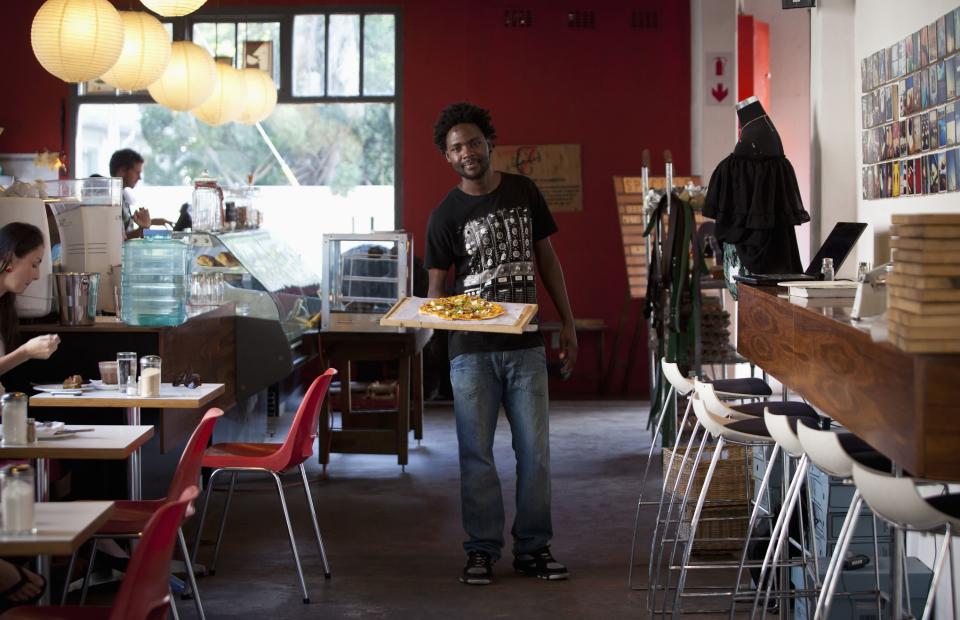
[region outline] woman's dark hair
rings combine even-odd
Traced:
[[[434,126],[434,143],[442,153],[446,151],[446,137],[451,128],[457,125],[466,123],[476,125],[481,131],[487,140],[493,142],[496,137],[496,132],[491,122],[491,115],[487,110],[466,102],[459,102],[447,106],[441,113]]]
[[[0,228],[0,270],[5,269],[10,266],[14,257],[21,258],[43,245],[44,240],[40,229],[30,224],[19,222],[13,222]],[[0,296],[0,333],[6,352],[10,352],[20,344],[20,337],[16,307],[16,295],[11,293]]]

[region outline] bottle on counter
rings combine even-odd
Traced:
[[[191,266],[190,247],[180,239],[171,239],[169,231],[153,231],[147,230],[143,239],[130,240],[123,245],[121,298],[121,314],[123,321],[129,325],[150,326],[174,326],[185,322],[187,311],[186,304],[189,282],[189,271]]]
[[[833,258],[824,258],[822,263],[821,272],[823,281],[833,281],[835,276],[834,271]]]

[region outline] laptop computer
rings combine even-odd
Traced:
[[[818,280],[822,278],[820,271],[824,258],[832,258],[835,271],[838,270],[857,242],[868,224],[856,222],[838,222],[821,246],[803,274],[755,274],[735,275],[734,280],[750,284],[770,286],[789,281]]]

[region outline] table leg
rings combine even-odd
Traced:
[[[38,502],[45,502],[49,501],[49,466],[48,459],[44,458],[37,458],[35,461],[35,475],[36,497]],[[45,579],[46,583],[51,584],[50,573],[50,559],[48,555],[36,555],[37,569],[37,573]],[[49,585],[39,600],[39,605],[51,605],[50,589]]]
[[[421,352],[416,352],[413,357],[412,366],[411,384],[413,407],[410,421],[410,425],[414,433],[414,437],[419,444],[423,437],[423,362]]]
[[[128,475],[129,495],[132,500],[139,500],[142,498],[141,457],[140,447],[132,453],[128,461]],[[127,424],[133,426],[139,426],[141,422],[139,407],[130,407],[126,409],[127,420]]]
[[[411,356],[404,355],[399,358],[398,384],[399,383],[397,424],[396,428],[397,438],[396,436],[397,445],[398,463],[403,469],[408,461],[408,437],[410,426],[410,398]]]

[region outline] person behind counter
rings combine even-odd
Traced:
[[[167,219],[159,218],[151,219],[149,211],[145,208],[139,208],[134,212],[130,210],[133,204],[133,198],[127,190],[132,190],[141,179],[144,160],[140,154],[131,149],[122,149],[113,153],[109,162],[110,176],[122,179],[123,190],[122,201],[122,217],[125,235],[125,239],[142,238],[144,230],[155,224],[162,225],[169,223]]]
[[[32,225],[19,222],[13,222],[0,228],[0,375],[30,359],[48,359],[58,348],[61,339],[56,334],[37,336],[21,344],[16,307],[16,295],[22,294],[31,283],[39,278],[39,268],[44,252],[43,239],[40,229]]]
[[[493,440],[501,403],[510,424],[517,463],[516,513],[513,528],[513,569],[524,574],[550,580],[567,579],[568,569],[554,559],[549,547],[552,535],[547,373],[543,337],[538,331],[521,335],[450,331],[449,352],[460,462],[462,523],[469,539],[463,544],[468,558],[459,580],[465,584],[482,585],[493,583],[492,564],[499,559],[503,545],[504,505],[493,453]],[[429,216],[425,261],[429,274],[429,297],[441,297],[449,268],[456,270],[456,291],[500,302],[533,302],[536,297],[535,273],[540,276],[561,317],[560,346],[564,377],[572,371],[577,357],[577,338],[560,264],[548,237],[558,230],[540,191],[528,177],[494,171],[490,159],[496,134],[488,111],[466,102],[446,107],[434,127],[434,143],[461,179]],[[498,283],[507,274],[521,285],[503,290]]]

